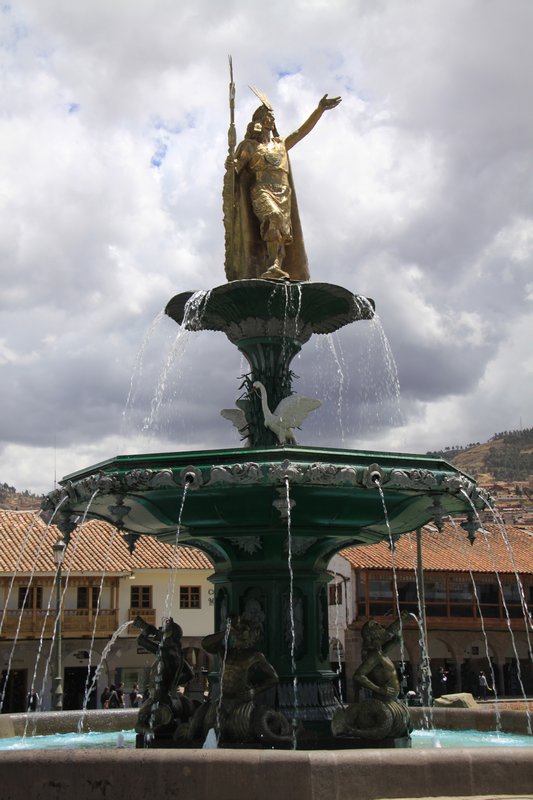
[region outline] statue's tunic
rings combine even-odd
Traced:
[[[285,246],[285,256],[282,266],[292,280],[309,280],[309,273],[295,193],[293,188],[290,164],[284,140],[276,137],[268,143],[260,143],[252,139],[246,139],[238,146],[235,156],[237,162],[243,147],[252,152],[243,170],[235,178],[235,200],[233,210],[225,216],[226,226],[228,235],[228,219],[231,228],[230,235],[226,236],[226,273],[228,280],[259,278],[269,266],[266,246],[266,242],[276,242]]]
[[[288,156],[283,141],[274,140],[266,144],[257,144],[254,153],[248,163],[248,168],[255,174],[255,182],[251,188],[251,199],[253,209],[260,223],[261,238],[265,241],[274,241],[285,245],[292,244],[291,209],[291,190],[288,179],[289,171]]]

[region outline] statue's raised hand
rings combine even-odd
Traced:
[[[334,108],[340,104],[342,97],[328,98],[326,93],[319,102],[318,107],[321,111],[329,110]]]

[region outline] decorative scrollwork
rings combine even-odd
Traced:
[[[271,464],[268,469],[268,477],[271,482],[278,483],[284,483],[287,478],[290,483],[301,483],[305,482],[306,475],[306,471],[304,467],[298,464],[294,464],[288,460],[284,460],[281,464]]]
[[[278,499],[275,499],[272,504],[280,514],[282,520],[287,520],[289,517],[290,511],[297,503],[291,498],[287,498],[287,495],[285,487],[278,487],[276,490],[279,496]]]
[[[456,494],[463,492],[470,496],[474,488],[475,484],[463,475],[453,475],[451,476],[445,476],[441,483],[441,488],[451,493]]]
[[[306,537],[294,536],[291,540],[291,551],[293,555],[297,556],[305,554],[317,541],[317,537]],[[288,541],[285,541],[283,545],[284,550],[288,553]]]
[[[226,484],[230,485],[239,484],[256,484],[261,483],[263,476],[261,468],[257,463],[250,462],[240,464],[236,464],[229,466],[215,466],[211,468],[210,478],[206,483],[207,486],[218,484]]]
[[[432,471],[424,469],[414,469],[410,470],[392,469],[388,479],[382,482],[382,486],[388,489],[411,489],[413,490],[437,488],[438,484],[437,476]]]
[[[251,555],[263,548],[261,537],[257,536],[243,536],[241,537],[228,537],[228,540],[235,546],[247,553]]]
[[[333,464],[324,464],[316,461],[307,468],[305,479],[307,483],[318,485],[348,485],[353,486],[357,485],[357,470],[350,467],[340,467]]]

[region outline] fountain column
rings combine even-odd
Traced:
[[[260,651],[268,654],[268,659],[277,672],[281,681],[268,700],[291,718],[294,698],[291,653],[292,632],[289,599],[289,573],[287,563],[286,537],[278,535],[242,538],[226,550],[231,566],[223,570],[218,570],[211,579],[215,586],[215,630],[224,630],[228,616],[241,616],[262,626],[264,633],[257,646]],[[327,587],[331,577],[324,564],[317,565],[311,541],[295,536],[292,542],[294,645],[298,691],[296,706],[298,718],[314,723],[328,722],[339,705],[332,686],[335,675],[329,662],[329,640]]]

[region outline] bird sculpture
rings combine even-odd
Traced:
[[[241,438],[249,443],[249,438],[250,434],[247,420],[245,412],[242,408],[236,407],[237,408],[225,409],[220,412],[223,417],[231,422],[239,432]]]
[[[271,412],[268,406],[267,390],[262,382],[256,380],[252,386],[260,395],[265,427],[273,431],[281,445],[286,444],[297,444],[292,429],[299,426],[310,412],[322,405],[319,400],[294,394],[282,399],[277,406],[274,412]]]

